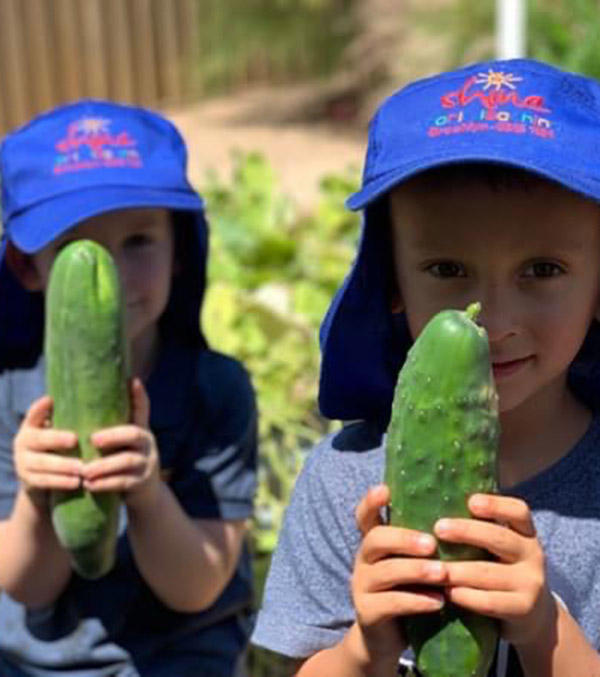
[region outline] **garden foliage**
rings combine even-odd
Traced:
[[[600,52],[597,47],[600,36],[600,24],[598,20],[599,0],[527,0],[527,56],[548,62],[560,67],[600,79]],[[451,47],[447,67],[453,67],[471,61],[494,57],[495,3],[476,0],[458,0],[450,4],[438,17],[429,17],[425,6],[419,9],[419,16],[433,28],[434,21],[438,29],[451,37]]]
[[[334,293],[340,285],[352,259],[358,232],[358,217],[344,207],[345,198],[358,186],[358,172],[350,168],[344,173],[323,177],[318,202],[311,213],[304,214],[279,188],[272,168],[260,153],[236,154],[232,178],[227,181],[212,173],[200,189],[206,200],[211,227],[210,281],[203,311],[203,323],[209,342],[220,350],[242,360],[251,374],[259,402],[260,470],[253,544],[257,552],[270,553],[274,547],[282,516],[305,451],[334,425],[320,417],[317,407],[317,393],[319,358],[318,328]]]

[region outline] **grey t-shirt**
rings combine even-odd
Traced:
[[[369,487],[383,482],[384,452],[382,435],[377,429],[364,423],[355,423],[326,438],[311,451],[298,478],[274,555],[252,642],[291,657],[303,658],[337,644],[355,619],[350,590],[350,579],[355,556],[361,540],[355,521],[354,509]],[[590,643],[600,651],[600,466],[600,417],[595,417],[587,432],[570,453],[535,477],[509,489],[505,493],[523,498],[532,509],[537,532],[546,553],[549,584],[581,626]],[[518,671],[509,669],[506,674],[515,675]]]

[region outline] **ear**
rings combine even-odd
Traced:
[[[24,253],[19,250],[9,241],[5,252],[6,262],[10,269],[21,284],[26,290],[34,292],[43,290],[42,280],[34,261],[33,256]]]

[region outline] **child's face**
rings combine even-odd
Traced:
[[[158,321],[166,307],[169,298],[174,264],[174,244],[170,213],[163,209],[150,208],[120,210],[95,216],[77,225],[33,257],[33,262],[39,281],[39,287],[45,290],[49,278],[51,266],[59,250],[67,243],[76,239],[91,239],[103,245],[112,255],[118,267],[125,294],[127,330],[131,342],[147,338],[151,343],[156,334]]]
[[[396,189],[391,196],[393,245],[396,279],[399,291],[396,307],[405,309],[412,336],[416,336],[435,313],[445,308],[463,309],[473,300],[483,303],[479,320],[488,332],[495,379],[499,394],[501,412],[510,411],[542,392],[559,396],[565,387],[566,370],[578,351],[600,303],[600,210],[596,205],[550,184],[541,183],[527,190],[519,187],[495,189],[476,182],[460,185],[449,185],[429,190],[417,179]]]

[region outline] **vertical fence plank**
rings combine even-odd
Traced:
[[[1,138],[9,128],[7,117],[8,115],[8,101],[6,97],[0,95],[0,141]],[[0,62],[0,92],[5,92],[4,77],[4,71]],[[1,234],[1,227],[0,232]]]
[[[1,0],[0,5],[0,60],[3,65],[3,88],[2,95],[10,104],[6,111],[6,123],[10,129],[21,124],[30,114],[27,69],[27,41],[22,34],[23,23],[22,18],[20,0]]]
[[[2,50],[2,42],[3,38],[2,31],[2,27],[4,24],[4,12],[3,7],[0,3],[0,91],[2,94],[0,97],[0,131],[4,134],[7,130],[9,126],[8,121],[10,100],[6,94],[8,87],[6,81],[7,77],[6,73],[8,60],[4,57],[4,50]]]
[[[210,56],[212,47],[210,36],[215,36],[216,18],[217,14],[214,7],[214,0],[204,0],[201,4],[197,3],[199,17],[197,25],[197,40],[196,51],[198,60],[197,62],[199,86],[204,92],[210,89],[210,78],[207,73],[212,65]]]
[[[178,9],[179,2],[176,0],[166,3],[161,0],[154,0],[152,16],[153,16],[156,41],[157,68],[158,92],[160,99],[167,101],[176,99],[181,94],[177,38],[177,30],[176,13]]]
[[[46,0],[21,0],[23,11],[23,29],[22,33],[26,33],[26,43],[29,56],[28,61],[28,75],[31,86],[31,100],[30,107],[33,113],[38,113],[49,109],[57,102],[56,79],[55,67],[56,61],[54,57],[55,52],[49,15],[50,5]]]
[[[213,0],[89,0],[0,0],[0,135],[25,122],[33,115],[59,104],[85,97],[106,98],[155,106],[189,99],[201,89],[200,48],[200,15],[210,14]]]
[[[200,10],[201,4],[196,0],[182,0],[178,3],[179,9],[177,16],[178,25],[177,28],[179,48],[178,59],[181,76],[182,98],[191,98],[200,92]],[[206,9],[206,1],[202,5],[202,12]]]
[[[109,86],[109,96],[115,100],[126,102],[131,102],[135,100],[135,91],[133,79],[132,34],[135,30],[131,23],[130,10],[130,3],[125,0],[104,0],[106,25],[105,35],[106,45],[105,53],[107,62],[107,74]]]
[[[7,97],[2,95],[0,98],[0,137],[3,136],[9,127],[8,120],[8,114],[9,101]],[[5,69],[3,66],[2,59],[0,59],[0,92],[6,92],[5,77]],[[0,22],[2,17],[0,11]]]
[[[136,28],[132,35],[134,59],[134,75],[136,86],[136,98],[138,102],[149,105],[156,104],[158,97],[158,92],[156,70],[156,58],[152,11],[152,0],[131,0],[131,9],[132,25]]]
[[[83,95],[83,82],[85,78],[81,53],[81,35],[79,10],[80,4],[79,0],[52,0],[51,13],[51,18],[56,65],[58,98],[61,102],[77,99]]]
[[[82,52],[85,76],[84,87],[84,95],[88,97],[104,98],[108,97],[108,85],[107,62],[105,49],[104,28],[105,21],[103,9],[103,0],[85,0],[81,5],[81,18]]]

